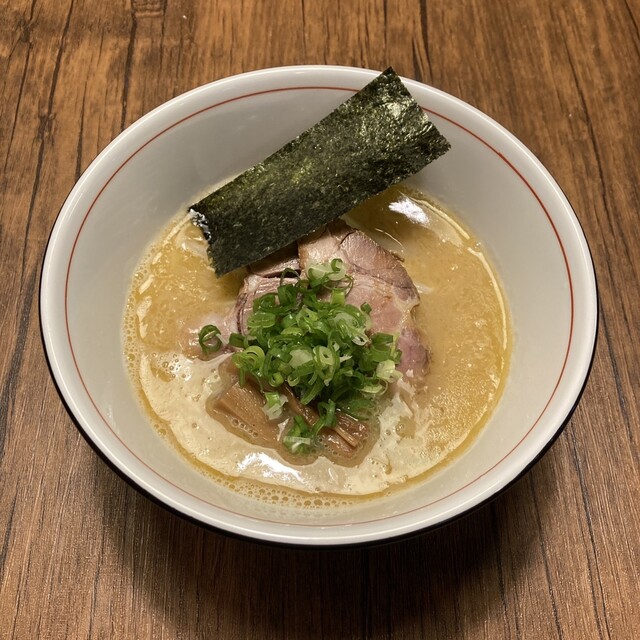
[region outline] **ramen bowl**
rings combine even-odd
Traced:
[[[553,178],[526,147],[492,119],[451,95],[408,79],[404,84],[452,145],[451,151],[409,180],[411,184],[449,208],[480,238],[498,273],[510,308],[513,344],[509,374],[501,398],[486,425],[458,457],[395,491],[342,507],[310,508],[289,507],[238,494],[196,468],[154,429],[134,392],[123,356],[122,319],[133,272],[148,246],[179,210],[196,195],[257,163],[324,116],[378,75],[374,71],[341,67],[309,66],[270,69],[236,76],[199,87],[160,106],[129,127],[108,146],[85,171],[61,208],[47,247],[41,282],[41,324],[50,368],[63,399],[81,431],[108,462],[142,492],[181,515],[218,530],[256,540],[305,546],[332,546],[384,541],[438,526],[490,500],[517,479],[544,453],[568,420],[584,387],[593,355],[597,321],[597,300],[594,273],[588,247],[574,211]]]

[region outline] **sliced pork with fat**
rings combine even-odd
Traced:
[[[326,262],[339,257],[345,264],[347,271],[353,278],[353,286],[347,298],[348,303],[358,306],[366,302],[371,306],[372,329],[376,332],[399,334],[398,347],[402,352],[402,358],[398,367],[401,372],[418,376],[424,371],[428,355],[412,315],[412,309],[420,303],[418,291],[400,260],[379,245],[365,234],[337,220],[324,229],[301,240],[298,245],[300,265],[303,270],[310,265]]]
[[[286,270],[300,271],[300,267],[296,244],[294,243],[248,266],[251,273],[265,277],[270,277],[279,276]]]

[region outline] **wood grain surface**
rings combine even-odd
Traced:
[[[640,497],[638,380],[640,376],[640,4],[635,0],[113,0],[0,0],[0,324],[0,639],[69,638],[308,638],[631,639],[640,637]],[[75,428],[50,377],[39,334],[38,284],[47,238],[62,202],[83,170],[110,140],[145,112],[184,91],[230,74],[272,66],[309,63],[343,64],[380,69],[392,64],[400,74],[429,83],[477,106],[511,130],[544,162],[572,202],[591,245],[601,298],[599,337],[590,380],[573,418],[547,455],[520,482],[484,508],[439,530],[381,547],[325,551],[296,551],[239,541],[185,522],[138,494],[104,464]]]

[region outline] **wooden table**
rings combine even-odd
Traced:
[[[0,5],[0,225],[2,347],[0,351],[0,639],[69,638],[489,638],[632,639],[640,635],[640,497],[638,381],[640,377],[640,4],[635,0],[356,0],[119,0],[1,0]],[[601,309],[599,339],[590,380],[572,421],[542,461],[513,488],[477,512],[434,532],[378,548],[300,552],[239,541],[185,522],[138,494],[101,461],[75,428],[49,375],[39,333],[38,284],[45,243],[62,202],[84,168],[114,136],[148,110],[190,88],[231,74],[271,66],[307,63],[345,64],[380,69],[392,64],[400,74],[432,84],[477,106],[514,132],[549,168],[573,204],[589,240],[598,275]]]

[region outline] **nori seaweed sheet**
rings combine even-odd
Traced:
[[[389,68],[319,122],[267,158],[192,206],[194,221],[202,230],[209,243],[209,253],[218,277],[264,257],[304,236],[350,210],[360,203],[417,172],[451,147],[412,97],[395,72]]]

